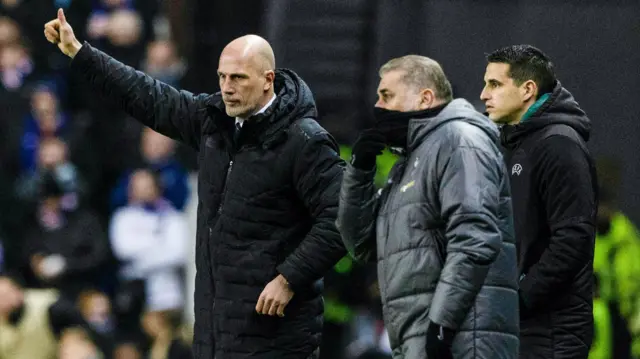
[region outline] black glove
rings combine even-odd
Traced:
[[[427,359],[452,359],[451,345],[456,332],[452,330],[433,323],[431,323],[427,330],[427,336],[426,347]]]
[[[382,133],[375,129],[369,129],[362,131],[353,146],[351,161],[351,165],[362,170],[371,170],[375,167],[376,161],[376,157],[381,154],[386,146],[385,141],[385,137]]]

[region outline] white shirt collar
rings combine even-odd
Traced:
[[[274,94],[267,104],[260,109],[260,110],[253,114],[254,115],[256,115],[265,112],[273,102],[276,98],[275,92]],[[236,117],[235,120],[236,124],[240,124],[241,128],[242,127],[244,122],[246,119],[247,118]]]

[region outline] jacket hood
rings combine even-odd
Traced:
[[[255,137],[260,138],[259,142],[265,141],[271,138],[297,119],[306,118],[317,118],[317,108],[311,91],[307,84],[294,71],[287,69],[277,69],[275,72],[274,89],[276,98],[269,108],[262,113],[250,117],[249,121],[243,127]],[[214,108],[226,115],[225,107],[220,91],[212,97],[210,104]],[[227,117],[228,121],[223,121],[226,123],[207,123],[212,128],[220,126],[232,128],[234,119]]]
[[[277,97],[271,106],[262,113],[249,118],[256,119],[270,118],[269,122],[278,122],[284,119],[288,122],[304,117],[317,117],[317,108],[311,91],[307,84],[294,71],[287,69],[279,69],[275,70],[274,91]],[[210,105],[222,112],[225,113],[225,106],[222,100],[221,92],[217,92],[211,100]]]
[[[275,118],[287,118],[287,124],[299,118],[308,117],[317,118],[317,109],[313,95],[307,84],[294,71],[287,69],[277,69],[274,86],[277,100],[271,111],[266,111],[265,118],[273,114]]]
[[[591,122],[575,100],[570,92],[563,87],[558,80],[555,87],[548,99],[529,117],[521,123],[514,125],[505,125],[501,127],[501,140],[503,145],[508,148],[513,148],[522,140],[523,136],[541,129],[546,126],[554,124],[563,124],[572,127],[583,138],[586,143],[589,139],[591,128]]]
[[[498,142],[499,134],[497,126],[485,116],[479,112],[465,99],[455,99],[448,104],[437,116],[430,118],[416,119],[412,119],[409,124],[408,148],[412,150],[419,146],[427,135],[441,125],[453,120],[460,120],[471,124],[483,130],[494,142]]]

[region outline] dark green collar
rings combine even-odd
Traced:
[[[550,97],[550,93],[545,93],[529,108],[520,121],[520,123],[524,122],[530,118],[546,101]]]

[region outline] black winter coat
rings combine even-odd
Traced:
[[[558,83],[552,94],[532,116],[519,124],[502,128],[502,142],[506,149],[506,160],[509,171],[519,256],[521,336],[521,358],[587,358],[593,335],[592,297],[593,293],[593,260],[597,203],[597,182],[594,163],[586,146],[590,130],[590,122],[570,93]]]
[[[72,62],[72,72],[86,79],[95,91],[116,101],[132,116],[158,132],[185,143],[199,151],[198,212],[196,255],[195,324],[194,353],[196,359],[219,359],[252,358],[305,359],[316,351],[320,343],[323,309],[320,279],[345,253],[335,222],[342,174],[342,164],[335,141],[315,120],[317,112],[310,88],[291,70],[276,70],[275,90],[277,98],[265,113],[250,118],[244,125],[237,141],[233,142],[234,119],[226,116],[220,94],[194,95],[186,91],[179,91],[121,63],[85,43]],[[282,318],[259,315],[254,310],[264,286],[281,273],[289,282],[295,293]]]

